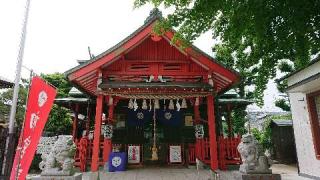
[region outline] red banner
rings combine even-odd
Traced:
[[[39,77],[34,77],[31,82],[31,86],[29,90],[28,102],[27,103],[27,108],[25,116],[24,128],[20,135],[19,142],[17,148],[13,165],[11,172],[10,180],[23,180],[25,179],[37,148],[38,142],[42,134],[43,129],[45,125],[56,95],[56,89],[51,86]]]

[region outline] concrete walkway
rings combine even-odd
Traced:
[[[129,170],[122,172],[109,172],[105,173],[100,171],[99,176],[100,179],[113,180],[190,180],[209,180],[211,175],[209,170],[199,170],[199,174],[196,169],[192,169],[173,167],[163,167],[159,168],[153,167],[154,168],[142,167],[144,168],[130,169]],[[98,173],[92,173],[88,172],[83,174],[83,180],[96,180],[98,175]]]
[[[198,172],[195,168],[177,167],[172,166],[170,167],[142,167],[131,169],[133,168],[127,170],[123,172],[105,172],[101,170],[99,173],[99,179],[98,177],[98,173],[94,173],[90,172],[83,173],[82,180],[95,180],[100,179],[100,180],[104,179],[109,180],[206,180],[213,179],[213,174],[211,174],[210,170],[206,169],[202,169]],[[310,179],[299,176],[297,172],[297,168],[293,165],[275,164],[272,167],[273,173],[281,174],[282,180],[310,180]],[[241,174],[237,171],[218,171],[219,180],[237,180],[241,179]],[[33,176],[29,175],[29,178]]]
[[[209,170],[203,169],[199,170],[199,172],[195,169],[190,169],[182,167],[141,167],[143,168],[130,169],[126,171],[122,172],[104,172],[100,171],[99,176],[100,179],[115,180],[204,180],[213,179],[213,176]],[[299,176],[297,172],[297,168],[293,165],[276,164],[272,166],[273,173],[281,174],[282,180],[310,180],[310,179]],[[241,180],[241,174],[237,171],[218,171],[219,180]],[[98,173],[92,173],[88,172],[83,174],[83,180],[98,180]]]

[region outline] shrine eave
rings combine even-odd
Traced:
[[[202,82],[197,83],[177,82],[149,82],[151,83],[145,82],[146,83],[140,82],[105,82],[101,84],[98,86],[102,89],[106,89],[111,88],[111,89],[118,88],[172,88],[170,89],[175,88],[190,89],[195,88],[193,89],[211,90],[214,88],[213,87],[206,83],[200,83]]]
[[[70,82],[81,91],[91,95],[96,96],[98,91],[97,86],[98,85],[96,81],[99,77],[98,76],[102,69],[119,60],[124,58],[124,54],[128,52],[134,48],[148,37],[152,35],[152,25],[158,20],[162,18],[161,14],[157,13],[149,16],[143,25],[123,40],[111,48],[87,61],[81,61],[79,65],[65,72],[65,75]],[[210,72],[215,85],[214,91],[219,94],[229,89],[241,80],[239,73],[232,69],[226,67],[212,57],[193,45],[183,50],[179,49],[191,60],[201,66]],[[164,85],[164,84],[130,84],[110,84],[108,85],[104,84],[99,87],[102,88],[117,88],[142,87],[140,88],[154,86],[173,88],[177,87],[178,88],[197,88],[212,89],[211,85],[197,84],[190,85],[186,84],[174,84],[176,85],[168,84]],[[167,32],[163,35],[164,39],[170,41],[176,31],[172,30]],[[144,76],[144,71],[140,73]],[[178,44],[176,48],[180,49]]]

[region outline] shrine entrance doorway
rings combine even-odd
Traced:
[[[115,119],[114,134],[112,138],[113,147],[119,149],[119,151],[126,151],[128,155],[128,165],[152,165],[161,166],[171,164],[183,165],[185,161],[185,144],[195,142],[194,131],[192,120],[192,116],[186,112],[186,100],[157,100],[156,104],[154,100],[130,99],[124,99],[119,101],[118,106],[123,108],[115,108]],[[185,117],[190,120],[188,126],[185,126]],[[178,104],[179,109],[176,108]],[[182,108],[179,106],[183,105]]]

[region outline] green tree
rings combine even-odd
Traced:
[[[60,106],[56,104],[54,104],[49,115],[49,117],[45,127],[45,131],[48,132],[56,134],[70,134],[72,129],[72,121],[70,113],[71,113],[69,109]],[[57,94],[56,98],[67,97],[69,92],[72,87],[71,85],[66,79],[63,74],[59,73],[55,73],[51,74],[42,74],[41,77],[51,84],[57,88]]]
[[[16,114],[15,119],[16,117],[16,123],[15,125],[20,128],[21,128],[24,118],[26,101],[28,92],[28,84],[30,84],[26,81],[28,80],[22,79],[22,83],[20,85],[18,97],[17,107]],[[11,88],[0,92],[0,120],[4,121],[8,121],[9,117],[12,99],[13,93],[13,89]]]
[[[244,79],[239,86],[239,93],[254,97],[256,101],[259,105],[263,105],[263,93],[266,88],[268,80],[274,78],[279,65],[285,58],[294,65],[294,69],[306,66],[310,60],[310,56],[319,52],[320,46],[319,34],[320,32],[320,1],[316,0],[282,0],[278,1],[268,0],[202,0],[136,0],[134,6],[139,7],[147,3],[151,3],[157,7],[162,4],[166,7],[173,7],[175,10],[164,19],[154,28],[157,33],[163,33],[166,29],[173,28],[177,29],[174,39],[179,39],[187,44],[208,30],[212,30],[214,39],[218,39],[222,41],[214,45],[214,49],[217,53],[217,59],[227,66],[232,67],[238,70]],[[254,92],[245,92],[243,87],[252,85],[254,86]]]
[[[56,87],[58,91],[57,92],[57,96],[58,98],[63,97],[67,97],[69,92],[72,87],[72,86],[68,80],[65,77],[62,73],[54,73],[52,74],[41,74],[41,77],[51,84]]]

